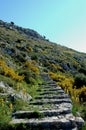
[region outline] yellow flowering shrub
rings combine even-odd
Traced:
[[[57,74],[53,73],[54,72],[49,72],[49,76],[55,81],[59,80],[57,78]]]
[[[9,104],[10,111],[12,111],[13,107],[12,103]]]
[[[81,88],[77,89],[74,85],[74,79],[71,77],[67,77],[64,75],[60,74],[56,74],[52,72],[49,72],[50,77],[57,82],[58,85],[62,87],[63,90],[64,88],[64,91],[70,95],[72,100],[77,101],[77,102],[81,101],[85,102],[86,100],[86,86],[82,86]]]
[[[86,102],[86,86],[84,86],[80,88],[78,94],[79,92],[79,100],[85,102]]]
[[[39,69],[35,64],[37,63],[34,61],[27,61],[25,64],[25,66],[29,68],[31,70],[36,74],[38,75],[39,73]]]
[[[12,79],[20,81],[24,79],[24,75],[20,76],[14,71],[15,70],[7,66],[5,62],[2,60],[0,60],[0,66],[2,69],[3,74],[6,76],[10,76]]]
[[[51,63],[51,67],[56,70],[63,71],[63,69],[60,65],[52,64]]]
[[[33,51],[32,47],[28,47],[28,49],[31,53]]]

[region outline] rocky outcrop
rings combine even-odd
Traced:
[[[65,94],[63,90],[59,86],[55,84],[55,82],[51,80],[48,76],[49,75],[44,74],[42,76],[47,83],[48,84],[40,86],[41,88],[42,89],[37,91],[39,91],[39,96],[36,96],[34,100],[30,101],[28,111],[18,111],[12,114],[13,119],[12,120],[10,123],[13,124],[19,124],[23,123],[26,127],[32,130],[77,130],[83,125],[84,121],[81,117],[75,117],[72,113],[72,102],[69,96],[70,95]]]
[[[43,38],[40,34],[35,31],[31,29],[28,29],[20,27],[14,24],[14,22],[12,22],[8,23],[1,20],[0,21],[0,27],[4,27],[8,29],[14,30],[18,30],[20,33],[25,35],[29,38],[32,37],[33,38],[37,38],[43,40],[45,40],[45,38]]]
[[[2,81],[0,83],[0,89],[1,89],[0,93],[0,97],[4,97],[4,96],[10,99],[10,101],[14,102],[15,100],[20,99],[23,101],[29,102],[32,98],[28,93],[25,94],[24,95],[22,90],[18,91],[15,90],[7,84]]]

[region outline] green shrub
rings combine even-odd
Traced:
[[[0,99],[0,130],[8,130],[8,126],[9,122],[11,119],[11,112],[9,107],[3,99]]]
[[[14,87],[16,85],[16,81],[12,79],[9,77],[3,76],[5,75],[0,75],[0,81],[2,81],[6,83],[11,87]]]
[[[79,72],[85,74],[86,76],[86,67],[81,67],[79,70]]]
[[[74,85],[78,88],[80,88],[84,85],[86,85],[86,76],[84,74],[80,73],[76,75],[75,76],[75,80]]]

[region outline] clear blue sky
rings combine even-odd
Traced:
[[[8,22],[12,21],[17,25],[19,25],[26,28],[30,28],[35,30],[39,32],[41,35],[45,35],[49,40],[65,46],[75,49],[82,52],[86,52],[86,0],[0,0],[0,19],[5,21]]]

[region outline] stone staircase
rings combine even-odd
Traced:
[[[9,123],[14,124],[24,124],[27,128],[27,130],[77,130],[81,127],[84,122],[82,118],[81,117],[77,117],[73,116],[72,111],[72,102],[69,95],[65,94],[61,87],[57,86],[55,82],[51,80],[47,74],[42,74],[42,76],[46,84],[40,85],[41,89],[38,90],[39,94],[39,95],[35,97],[36,98],[30,101],[28,111],[18,111],[12,114],[12,121]]]

